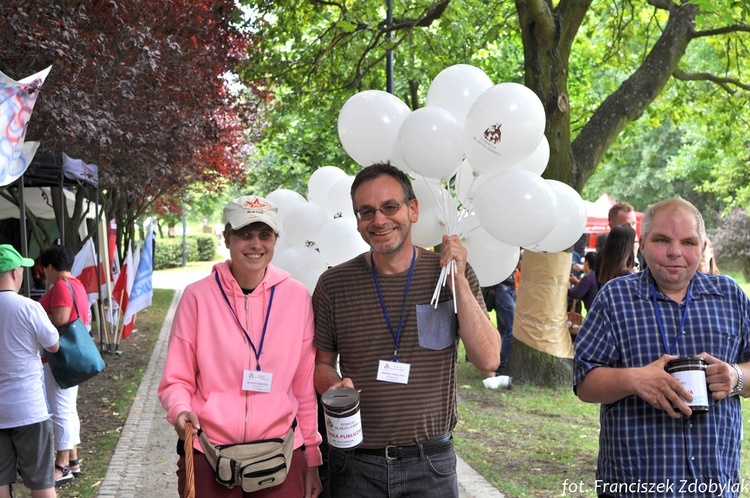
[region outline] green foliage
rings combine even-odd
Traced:
[[[154,258],[154,270],[158,270],[182,266],[183,245],[182,238],[161,238],[157,240]],[[186,243],[186,261],[211,261],[216,253],[216,239],[212,236],[187,236],[185,241]]]
[[[725,217],[721,228],[716,231],[711,238],[717,260],[724,262],[729,262],[729,267],[736,267],[743,275],[746,281],[750,281],[750,217],[745,209],[735,208],[730,211]]]
[[[337,136],[337,114],[348,97],[364,89],[385,89],[385,54],[391,48],[394,55],[394,93],[415,110],[423,104],[431,79],[451,64],[466,63],[482,68],[494,82],[529,82],[529,40],[522,40],[518,22],[520,11],[545,2],[483,2],[476,0],[454,0],[438,3],[416,0],[396,3],[393,14],[395,30],[389,40],[384,29],[385,10],[382,2],[309,3],[289,1],[255,3],[247,26],[256,34],[251,63],[242,69],[243,80],[271,91],[260,141],[250,167],[249,183],[260,192],[283,186],[305,194],[305,182],[313,170],[329,163],[352,173],[358,169],[343,151]],[[629,201],[641,209],[666,195],[680,194],[711,214],[706,216],[709,227],[717,224],[717,215],[730,205],[750,205],[750,188],[746,188],[747,134],[740,131],[749,124],[746,86],[738,79],[749,71],[748,32],[728,30],[720,34],[691,39],[678,69],[699,78],[671,81],[642,116],[628,116],[634,120],[614,142],[583,194],[592,199],[604,192]],[[540,88],[563,83],[570,100],[570,136],[574,139],[599,106],[633,76],[650,54],[654,44],[663,34],[671,13],[650,3],[594,0],[584,16],[569,55],[569,75],[559,80],[540,78]],[[748,21],[748,3],[731,0],[699,1],[702,10],[696,19],[696,30],[719,30],[726,25],[737,26]],[[705,74],[726,77],[726,82],[707,81]],[[569,3],[564,1],[553,7],[557,13]],[[551,165],[556,153],[565,155],[565,150],[552,151]],[[546,176],[560,174],[550,166]]]
[[[326,165],[336,166],[351,174],[361,168],[348,157],[338,140],[337,119],[338,113],[348,98],[364,89],[386,89],[386,52],[391,47],[394,52],[394,93],[414,109],[422,106],[431,80],[439,71],[452,64],[467,63],[481,67],[496,81],[521,81],[523,77],[522,46],[514,31],[512,12],[507,4],[488,6],[477,0],[453,0],[448,9],[428,26],[419,26],[395,31],[392,39],[388,40],[383,30],[384,10],[382,2],[349,2],[345,5],[287,1],[254,3],[255,16],[248,21],[249,28],[256,33],[256,44],[249,63],[240,73],[245,81],[261,87],[265,84],[275,97],[268,102],[261,141],[256,146],[256,155],[250,162],[248,182],[259,194],[281,187],[291,189],[305,195],[307,179],[313,170]],[[394,23],[426,18],[431,2],[412,1],[397,3],[394,8]]]

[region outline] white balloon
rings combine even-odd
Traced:
[[[402,154],[400,144],[397,138],[394,144],[393,149],[390,155],[390,164],[405,173],[409,174],[413,172],[404,159]]]
[[[441,243],[443,235],[448,233],[448,229],[456,225],[458,212],[455,201],[448,192],[439,182],[422,177],[418,177],[411,182],[419,205],[419,220],[411,226],[412,242],[416,245],[424,247],[432,247]]]
[[[326,213],[323,208],[315,204],[307,202],[303,204],[297,204],[289,208],[283,220],[282,233],[288,240],[292,246],[304,246],[316,248],[319,242],[319,235],[321,230],[328,220]]]
[[[492,175],[481,175],[473,170],[470,164],[467,160],[463,160],[456,175],[455,186],[456,195],[458,200],[464,207],[469,206],[467,209],[471,209],[477,189],[481,183]]]
[[[474,203],[474,210],[481,224],[492,236],[508,245],[525,247],[537,243],[550,233],[557,221],[557,197],[551,186],[542,178],[528,170],[514,170],[490,177],[481,184],[477,190]]]
[[[546,123],[546,117],[543,105],[535,93],[523,85],[515,83],[500,83],[487,90],[478,97],[469,110],[464,128],[464,149],[466,156],[475,171],[482,173],[496,173],[508,170],[519,160],[535,151],[543,137]]]
[[[541,142],[533,152],[520,160],[510,167],[510,169],[525,169],[541,176],[547,166],[550,155],[550,147],[546,136],[543,136]]]
[[[516,246],[510,246],[499,241],[487,232],[479,223],[477,216],[473,215],[465,219],[461,237],[462,243],[467,251],[467,260],[478,277],[480,285],[484,287],[494,285],[504,280],[512,274],[517,265],[520,255],[520,248]]]
[[[355,218],[350,192],[352,184],[354,180],[354,176],[348,176],[338,180],[331,188],[328,193],[325,203],[325,208],[329,219],[342,217]]]
[[[271,263],[277,266],[277,260],[280,254],[284,252],[284,251],[292,246],[286,237],[283,236],[283,234],[280,234],[276,241],[274,249],[274,253]]]
[[[283,228],[283,219],[288,209],[294,205],[307,203],[307,200],[300,194],[295,191],[289,189],[285,189],[276,189],[264,197],[278,207],[277,220],[277,225],[281,228]]]
[[[423,107],[408,115],[404,120],[398,133],[398,140],[404,160],[414,172],[428,178],[451,178],[456,172],[463,157],[463,131],[454,117],[447,111],[438,107]]]
[[[426,106],[436,106],[444,109],[451,113],[462,128],[469,109],[478,96],[493,85],[491,79],[479,68],[465,64],[457,64],[444,69],[433,79],[428,90],[426,98]]]
[[[537,243],[526,247],[531,250],[537,252],[560,252],[572,246],[579,240],[585,229],[587,221],[587,211],[585,203],[578,192],[565,183],[554,180],[546,180],[555,193],[557,200],[558,221],[549,234]]]
[[[334,166],[323,166],[312,173],[308,181],[308,193],[307,197],[308,201],[325,208],[325,202],[329,191],[334,184],[339,180],[348,176],[345,172],[339,168]]]
[[[329,266],[334,266],[347,261],[362,253],[369,251],[370,247],[362,238],[357,229],[357,224],[355,219],[351,218],[336,218],[328,222],[321,231],[319,245],[320,253]]]
[[[292,205],[306,202],[305,197],[293,190],[281,188],[282,189],[276,189],[264,197],[276,205],[280,209],[293,206]]]
[[[338,134],[343,147],[352,159],[362,166],[366,166],[391,160],[396,142],[399,129],[404,119],[410,112],[409,107],[402,101],[390,93],[378,90],[367,90],[351,96],[343,105],[338,117]]]
[[[405,118],[399,130],[398,139],[402,156],[408,166],[416,173],[429,178],[442,178],[449,179],[454,175],[461,162],[463,154],[462,128],[449,112],[439,107],[424,107],[414,111]]]
[[[285,250],[274,259],[276,266],[290,273],[291,277],[303,283],[309,292],[313,292],[320,276],[327,268],[327,264],[322,257],[319,252],[309,247],[295,246]]]

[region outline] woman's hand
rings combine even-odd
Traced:
[[[184,411],[179,413],[175,419],[174,427],[180,439],[184,439],[185,427],[187,422],[191,423],[193,427],[193,437],[197,436],[197,433],[200,428],[200,424],[197,416],[194,412],[190,411]]]
[[[305,498],[315,498],[319,496],[322,491],[322,485],[319,476],[317,467],[308,467],[305,482]]]

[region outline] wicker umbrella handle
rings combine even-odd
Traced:
[[[186,474],[184,492],[183,498],[195,498],[194,469],[194,453],[193,440],[194,442],[193,427],[190,421],[185,423],[185,431],[183,435],[185,459],[185,468]]]

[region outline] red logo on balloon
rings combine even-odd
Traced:
[[[501,139],[501,131],[500,129],[502,125],[501,123],[497,123],[487,128],[484,132],[484,138],[493,144],[499,143]]]

